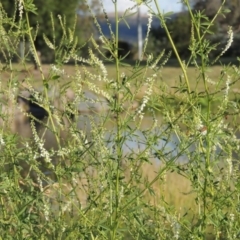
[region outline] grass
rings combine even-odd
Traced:
[[[183,77],[182,71],[180,67],[172,67],[166,66],[157,73],[157,79],[155,83],[149,104],[152,107],[156,107],[160,113],[164,104],[174,107],[178,112],[182,104],[186,102],[186,99],[182,93],[182,89],[179,85],[181,80]],[[20,64],[14,64],[15,74],[8,70],[3,71],[1,78],[3,87],[7,83],[10,76],[14,76],[24,89],[26,86],[25,81],[26,77],[31,84],[37,88],[42,85],[41,75],[40,71],[34,69],[31,64],[25,65],[24,69]],[[135,103],[133,103],[133,108],[139,105],[147,89],[144,85],[140,86],[137,84],[138,80],[138,76],[144,83],[141,76],[136,75],[132,70],[132,66],[125,67],[120,67],[120,73],[124,73],[129,77],[134,76],[134,80],[130,90],[133,92],[138,89],[134,95],[135,99]],[[93,74],[100,74],[96,68],[89,66],[84,66],[65,65],[63,68],[65,73],[57,80],[62,85],[74,81],[73,79],[77,68],[85,79],[84,69]],[[200,93],[204,93],[204,86],[199,70],[193,67],[187,68],[187,73],[190,80],[190,87],[193,92]],[[206,73],[210,83],[209,86],[209,92],[214,93],[216,86],[210,82],[217,82],[219,78],[221,78],[223,70],[223,66],[219,65],[220,66],[213,66],[208,69]],[[240,87],[240,78],[236,75],[232,81],[235,81],[234,87],[229,89],[229,98],[238,104],[240,101],[239,97]],[[224,90],[218,90],[218,94],[215,94],[211,104],[212,111],[216,110],[220,104],[222,94]],[[116,80],[116,69],[114,65],[108,64],[106,67],[109,79]],[[207,108],[207,97],[198,95],[200,96],[194,104],[200,105],[204,112]],[[89,80],[101,89],[109,91],[107,85],[103,82]],[[48,78],[50,73],[51,65],[43,65],[42,67],[44,76]],[[218,89],[225,89],[225,77],[223,77],[223,81],[218,85]],[[146,79],[153,74],[153,70],[148,70],[144,76]],[[228,121],[231,122],[234,118],[230,111],[228,115]],[[88,90],[88,86],[83,84],[82,88]],[[235,121],[240,122],[236,118]]]
[[[10,239],[36,238],[49,239],[214,239],[238,239],[240,222],[239,205],[240,178],[237,163],[240,151],[236,133],[239,129],[239,68],[233,64],[214,66],[210,65],[209,54],[215,47],[205,37],[213,23],[201,12],[193,14],[188,1],[184,1],[192,21],[190,45],[192,67],[188,67],[180,58],[157,1],[153,0],[156,5],[157,15],[164,29],[180,67],[167,67],[164,62],[171,56],[163,51],[161,57],[155,58],[144,51],[145,64],[130,66],[122,65],[118,55],[118,33],[111,32],[111,40],[101,36],[103,48],[99,49],[93,40],[94,49],[89,49],[88,66],[63,64],[70,59],[79,59],[73,36],[74,29],[66,27],[64,21],[59,18],[63,31],[59,46],[45,38],[45,42],[55,53],[57,65],[40,65],[34,45],[34,36],[28,16],[29,12],[36,11],[32,2],[23,2],[26,24],[17,23],[7,34],[0,37],[5,45],[1,48],[7,58],[13,54],[17,56],[18,49],[13,49],[12,38],[19,42],[23,35],[28,39],[31,51],[42,72],[33,70],[33,66],[24,63],[12,64],[9,58],[8,65],[0,64],[2,96],[5,101],[2,102],[0,138],[1,155],[0,168],[0,228],[3,238]],[[86,114],[79,111],[79,101],[85,101],[82,88],[104,96],[108,107],[105,112],[101,111]],[[113,65],[103,65],[95,51],[107,48],[112,54]],[[17,98],[18,91],[29,87],[32,98]],[[230,47],[234,31],[228,30],[229,41],[223,53]],[[66,92],[71,87],[74,97],[68,99]],[[36,108],[41,110],[44,116],[34,115]],[[31,88],[41,89],[42,95],[35,91]],[[116,9],[116,25],[118,23],[117,4]],[[7,18],[5,22],[11,24],[11,19]],[[83,116],[86,123],[81,127]],[[136,108],[131,107],[137,102]],[[95,98],[94,103],[100,103]],[[28,171],[26,164],[32,171]]]
[[[2,71],[1,78],[1,82],[3,86],[7,84],[8,80],[12,77],[11,74],[18,79],[17,81],[21,82],[23,88],[25,88],[25,81],[26,77],[31,82],[33,86],[37,88],[42,85],[41,74],[39,70],[35,70],[31,64],[28,64],[23,68],[21,64],[13,64],[14,73],[8,70]],[[166,84],[169,88],[168,95],[176,97],[175,93],[175,89],[173,87],[178,85],[180,76],[182,75],[182,71],[180,67],[170,67],[166,66],[158,73],[158,77],[155,85],[155,89],[154,93],[156,97],[161,92],[158,87],[160,83]],[[175,199],[175,204],[179,210],[182,206],[180,198],[182,197],[185,199],[181,193],[181,197],[177,195],[181,192],[177,190],[187,188],[189,191],[188,181],[185,181],[180,177],[183,181],[179,181],[177,180],[179,176],[175,173],[169,174],[171,180],[166,183],[172,185],[171,187],[166,187],[166,189],[171,189],[176,187],[176,197],[170,197],[171,194],[173,194],[174,190],[168,191],[172,193],[168,196],[168,199]],[[76,67],[80,72],[84,72],[83,67],[79,66],[70,65],[66,65],[62,68],[64,69],[64,73],[59,80],[61,85],[71,81],[76,71]],[[217,80],[221,74],[222,70],[222,66],[212,66],[208,71],[208,76],[213,82],[216,78]],[[190,84],[191,88],[196,86],[196,80],[200,73],[195,68],[191,67],[186,70],[188,75],[191,80]],[[115,65],[106,65],[107,70],[109,78],[114,80],[116,72]],[[43,73],[47,79],[50,71],[51,65],[42,65]],[[142,86],[136,97],[138,99],[142,99],[146,91],[146,87]],[[123,72],[127,75],[131,75],[131,67],[121,67],[119,72]],[[230,95],[234,96],[234,93],[240,91],[240,82],[238,81],[235,85]],[[98,74],[96,68],[85,66],[85,67],[89,72]],[[95,82],[96,85],[105,90],[106,90],[106,84],[99,82]],[[155,172],[154,171],[155,167],[151,166],[150,170],[147,168],[146,172],[151,173],[149,177],[151,178],[151,174]],[[204,90],[204,86],[202,82],[198,86],[198,90],[199,92]],[[177,182],[181,185],[178,186],[173,184],[175,177]],[[150,71],[146,74],[146,78],[152,75],[152,71]],[[145,119],[142,126],[146,126],[151,123],[148,123]],[[171,105],[178,104],[174,101],[169,104]],[[162,116],[159,113],[158,118],[161,121]],[[210,85],[210,92],[212,87],[215,85]],[[231,122],[231,116],[228,120],[228,122]],[[83,88],[88,89],[84,85]],[[109,123],[110,127],[113,124]],[[166,105],[169,105],[168,101]],[[136,77],[136,82],[138,81]]]
[[[24,78],[28,78],[32,79],[33,85],[37,87],[42,84],[40,71],[34,69],[30,63],[23,68],[21,64],[13,64],[13,69],[17,72],[13,73],[9,70],[2,71],[1,78],[2,85],[3,84],[7,83],[8,79],[10,79],[10,75],[12,74],[17,77],[19,82],[24,82]],[[170,88],[178,85],[180,76],[182,75],[182,71],[180,67],[171,67],[165,66],[158,74],[158,78],[156,82],[157,87],[160,81],[168,85]],[[82,66],[66,65],[63,68],[65,72],[65,76],[61,80],[63,83],[68,80],[68,76],[74,76],[77,67],[81,73],[82,69]],[[191,88],[195,88],[196,84],[196,80],[199,76],[199,72],[195,67],[190,67],[186,70],[190,80],[190,84]],[[208,71],[208,77],[213,81],[217,80],[221,75],[222,70],[222,66],[212,66]],[[113,80],[116,78],[116,69],[114,65],[106,65],[107,70],[109,78]],[[127,67],[120,67],[120,72],[130,76],[132,72],[132,66]],[[43,71],[44,76],[47,78],[50,71],[51,65],[42,65]],[[98,73],[97,69],[90,66],[86,66],[86,69],[90,72],[97,74]],[[201,91],[204,89],[203,82],[198,83],[198,90]],[[235,87],[235,92],[240,91],[240,83],[238,82]],[[146,78],[150,76],[154,71],[147,71]],[[139,94],[139,98],[142,98],[144,93],[144,88]],[[105,87],[98,82],[95,82],[95,84],[100,84],[100,86],[104,88]],[[174,93],[174,89],[172,89],[172,93]],[[3,70],[4,65],[2,65]]]
[[[158,85],[162,83],[166,84],[170,90],[170,94],[174,95],[175,89],[171,87],[177,86],[179,81],[179,77],[182,75],[182,71],[180,67],[171,67],[165,66],[158,75],[158,80],[157,78],[154,94],[158,95],[159,93]],[[22,82],[22,86],[25,87],[25,83],[24,79],[27,78],[31,79],[33,86],[37,88],[42,85],[41,75],[39,70],[34,70],[31,64],[26,65],[23,70],[22,65],[18,64],[13,64],[13,69],[17,72],[12,73],[17,76],[18,81]],[[65,73],[60,79],[60,83],[64,84],[69,81],[71,81],[71,77],[75,75],[76,68],[80,70],[81,73],[83,67],[79,66],[69,65],[65,65],[63,69]],[[222,70],[222,66],[212,66],[208,71],[208,75],[211,80],[218,79],[221,74]],[[178,191],[177,189],[184,189],[189,184],[186,184],[186,181],[177,181],[178,175],[173,173],[174,174],[169,174],[171,181],[166,181],[173,186],[165,188],[170,189],[175,186],[177,186],[173,184],[173,179],[176,178],[176,182],[180,183],[180,186],[176,187],[177,194],[182,191]],[[190,86],[193,87],[196,85],[196,80],[199,74],[196,68],[187,68],[187,73],[190,80],[191,78]],[[116,70],[114,65],[106,65],[108,75],[110,79],[115,79]],[[2,81],[2,85],[7,84],[8,79],[10,79],[10,74],[12,74],[8,69],[1,74]],[[42,65],[44,76],[47,78],[50,71],[51,65]],[[122,67],[119,72],[123,72],[127,75],[131,75],[131,67]],[[146,90],[144,85],[136,97],[139,99],[142,99],[144,95]],[[99,82],[94,83],[106,91],[106,84]],[[237,82],[234,89],[232,93],[235,92],[240,91],[240,82]],[[89,72],[96,73],[98,72],[95,68],[86,66],[86,68]],[[175,205],[181,202],[179,196],[177,197],[173,197],[170,199],[175,199]],[[146,172],[150,172],[153,173],[156,166],[155,167],[151,166],[150,169],[146,168]],[[203,91],[204,87],[202,82],[198,86],[198,91]],[[144,121],[143,123],[143,127],[148,125],[148,122]],[[151,76],[152,72],[151,70],[145,77]],[[157,117],[161,122],[161,114]],[[180,209],[182,204],[181,203],[179,207]],[[173,102],[169,104],[175,104]],[[183,186],[181,188],[181,182]],[[170,192],[176,192],[171,190]],[[231,120],[229,118],[229,123]]]

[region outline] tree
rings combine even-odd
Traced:
[[[225,16],[219,15],[215,20],[213,26],[209,29],[216,34],[212,35],[206,34],[205,37],[209,39],[212,43],[216,44],[220,44],[216,51],[212,52],[214,57],[214,54],[218,55],[224,47],[226,43],[228,37],[227,32],[229,29],[229,25],[232,26],[235,33],[235,37],[233,42],[230,48],[225,56],[234,56],[239,55],[239,44],[240,34],[236,34],[240,31],[240,0],[227,0],[223,8]],[[173,40],[177,47],[179,54],[184,57],[188,56],[190,52],[188,48],[191,36],[191,24],[189,16],[189,13],[184,11],[172,17],[172,19],[167,21],[167,24]],[[218,10],[222,4],[222,0],[190,0],[190,6],[192,7],[193,13],[197,11],[203,12],[209,19],[213,19]],[[170,50],[172,49],[171,45],[163,29],[159,26],[158,28],[152,28],[151,32],[151,36],[154,44],[154,48],[160,51],[163,49]],[[231,12],[225,10],[230,9]]]
[[[238,28],[240,21],[240,1],[238,0],[226,0],[224,7],[224,9],[229,9],[230,11],[229,13],[225,13],[225,17],[223,16],[218,16],[217,21],[221,24],[227,24]],[[204,10],[206,15],[211,19],[216,14],[222,3],[222,0],[190,0],[191,4],[194,10]]]
[[[36,6],[37,10],[36,9],[37,14],[31,13],[29,14],[30,24],[36,31],[35,45],[36,49],[42,52],[42,55],[46,55],[49,53],[49,49],[46,45],[43,37],[43,33],[50,41],[56,41],[56,46],[60,42],[63,32],[63,30],[59,18],[60,15],[62,20],[66,28],[74,26],[76,20],[77,25],[76,26],[75,38],[77,35],[79,42],[80,46],[92,32],[93,28],[93,22],[91,17],[87,14],[88,10],[84,0],[63,0],[59,1],[51,0],[29,0],[25,2],[32,2]],[[1,0],[1,3],[8,16],[12,18],[15,22],[19,21],[19,1],[13,0]],[[99,0],[93,0],[88,2],[93,5],[94,5],[94,9],[97,10],[99,5]],[[53,29],[52,22],[54,22],[54,33]],[[23,15],[23,20],[25,20],[24,13]],[[65,46],[68,48],[72,46]],[[51,19],[51,13],[52,17],[53,21]]]
[[[186,57],[188,56],[190,52],[188,49],[190,39],[191,31],[191,24],[188,13],[183,12],[176,15],[170,20],[167,21],[168,28],[171,34],[173,40],[176,45],[178,52],[181,56]],[[164,48],[167,52],[168,51],[172,50],[172,47],[165,32],[161,26],[157,27],[159,28],[152,28],[151,32],[150,33],[154,43],[154,50],[157,54],[157,50],[158,48],[161,52]]]
[[[240,36],[239,32],[240,28],[240,0],[226,0],[226,1],[222,9],[224,11],[224,15],[220,15],[216,18],[215,23],[216,28],[215,35],[210,37],[213,43],[220,43],[218,50],[216,50],[216,55],[220,54],[221,49],[225,47],[228,39],[227,31],[231,25],[234,32],[234,39],[231,46],[227,52],[224,56],[232,57],[237,56],[240,54],[239,47],[239,42]],[[207,16],[211,19],[215,16],[222,3],[222,0],[190,0],[194,10],[199,11],[204,11]]]

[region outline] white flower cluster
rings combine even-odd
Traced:
[[[228,52],[227,51],[231,46],[233,42],[233,38],[234,36],[233,32],[232,27],[229,27],[229,29],[227,33],[228,35],[228,39],[227,43],[225,47],[220,54],[221,57],[224,53]]]
[[[63,69],[61,69],[57,67],[53,64],[52,66],[51,64],[51,70],[55,73],[60,75],[64,75],[65,74],[65,70]]]
[[[96,93],[97,94],[104,96],[106,99],[111,100],[111,98],[110,94],[99,88],[94,84],[89,82],[87,82],[87,84],[90,90]]]
[[[52,115],[54,119],[55,121],[56,119],[56,124],[59,128],[60,126],[60,129],[64,129],[64,125],[62,120],[60,116],[59,117],[57,110],[56,112],[56,108],[55,107],[53,114]]]
[[[231,79],[229,75],[227,75],[226,86],[224,95],[224,99],[227,103],[228,99],[228,96],[230,87]]]
[[[231,158],[227,158],[226,161],[228,165],[228,169],[227,178],[229,178],[232,174],[233,170],[232,159]]]
[[[1,25],[0,27],[0,38],[2,42],[2,46],[3,44],[6,45],[8,44],[8,39],[7,34],[5,30]],[[0,19],[1,21],[1,17]]]
[[[46,44],[50,49],[55,50],[55,46],[54,45],[45,34],[43,34],[43,38]]]
[[[44,144],[42,140],[43,139],[40,139],[37,133],[36,128],[33,121],[31,121],[31,127],[34,138],[35,143],[36,143],[39,148],[40,152],[40,156],[44,158],[45,162],[51,163],[51,160],[49,152],[44,148]]]
[[[230,213],[229,216],[229,218],[231,222],[234,222],[235,218],[235,215],[232,213]]]
[[[43,192],[43,184],[41,179],[38,174],[37,179],[38,185],[40,192]]]
[[[44,209],[43,210],[46,222],[47,221],[49,221],[49,207],[45,202],[44,204]]]
[[[82,57],[77,56],[79,55],[73,54],[72,57],[74,60],[84,63],[86,63],[90,64],[90,61],[89,60]]]
[[[44,100],[44,99],[41,93],[37,91],[33,90],[31,93],[35,100],[39,105],[42,104],[43,104]]]
[[[104,45],[106,42],[105,36],[100,36],[99,39]]]
[[[35,151],[34,150],[32,147],[30,147],[28,142],[25,142],[24,144],[26,152],[29,156],[32,156],[30,157],[34,160],[38,160],[37,159],[39,156],[39,154]]]
[[[101,81],[101,80],[105,82],[109,82],[107,78],[108,74],[107,70],[102,61],[94,55],[91,49],[89,51],[90,58],[92,63],[93,64],[97,65],[100,69],[102,73],[103,77],[99,76],[98,75],[98,80]]]
[[[153,90],[152,90],[155,79],[157,76],[158,75],[154,74],[152,76],[146,79],[146,83],[145,84],[147,87],[147,89],[143,98],[142,104],[140,106],[137,110],[137,114],[141,120],[142,118],[143,120],[143,115],[144,115],[143,111],[146,105],[149,100]]]
[[[57,151],[57,156],[62,157],[66,156],[70,153],[70,149],[68,148],[62,148]]]
[[[195,117],[195,122],[196,130],[199,130],[203,128],[204,126],[201,119],[198,117],[196,119]]]
[[[18,4],[19,16],[21,20],[22,18],[24,6],[23,8],[23,0],[18,0]]]
[[[168,213],[165,209],[164,207],[160,206],[158,207],[160,212],[165,215],[167,222],[169,222],[171,224],[172,230],[174,234],[174,239],[179,239],[180,236],[181,226],[178,221],[177,217],[173,215],[168,214]]]
[[[234,65],[232,67],[237,75],[239,76],[240,75],[240,71],[239,68]]]
[[[3,138],[2,134],[0,134],[0,145],[3,146],[5,145],[5,142]]]
[[[72,127],[68,130],[70,130],[71,137],[75,140],[78,146],[79,150],[82,150],[83,148],[81,139],[86,139],[86,134],[82,131],[81,130],[75,131]]]
[[[216,82],[212,80],[206,75],[206,82],[207,82],[213,85],[216,85]]]
[[[147,57],[147,62],[151,62],[153,59],[153,54],[151,52]]]
[[[163,50],[158,56],[155,60],[154,62],[150,67],[150,69],[155,69],[155,68],[159,62],[161,58],[162,58],[165,53],[165,50]]]
[[[147,32],[144,43],[143,52],[141,57],[141,61],[143,58],[143,54],[145,53],[148,42],[150,32],[151,28],[152,21],[153,17],[152,13],[148,12],[148,21],[147,28]]]
[[[201,135],[205,136],[207,133],[207,129],[203,124],[201,119],[198,115],[198,117],[195,117],[195,126],[197,131],[200,131]]]

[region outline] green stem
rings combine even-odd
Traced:
[[[172,169],[173,165],[175,165],[176,161],[192,144],[196,142],[196,139],[193,139],[192,141],[175,156],[172,159],[164,161],[166,163],[164,167],[161,168],[156,176],[149,182],[148,182],[147,186],[138,193],[137,196],[135,196],[130,200],[123,206],[121,207],[121,211],[123,211],[130,205],[138,199],[136,198],[139,198],[144,195],[144,194],[156,181],[160,179],[162,175],[166,173],[168,171]],[[153,148],[153,150],[155,150],[156,151],[158,149]]]
[[[209,134],[211,130],[210,126],[211,102],[211,96],[210,96],[205,74],[207,65],[206,62],[206,58],[204,55],[203,43],[204,37],[208,31],[210,27],[220,13],[222,8],[225,4],[225,0],[224,0],[221,5],[216,14],[203,33],[201,35],[201,22],[196,22],[196,20],[193,15],[191,8],[188,1],[186,1],[186,4],[192,20],[196,31],[201,53],[201,73],[207,98],[207,104],[208,102],[207,111],[207,117],[206,121],[207,129],[207,133],[206,140],[207,146],[205,166],[206,175],[204,179],[203,194],[203,218],[202,227],[205,228],[206,226],[207,196],[208,179],[209,173],[210,162],[211,146],[211,140]]]
[[[191,91],[188,76],[186,70],[186,68],[183,63],[183,62],[180,57],[178,53],[178,51],[172,38],[167,26],[165,22],[165,20],[160,10],[160,8],[157,0],[154,0],[158,15],[161,22],[165,31],[166,31],[167,36],[170,42],[174,52],[182,70],[187,86],[187,90],[189,95]]]
[[[207,27],[204,31],[201,37],[201,41],[203,39],[208,32],[211,26],[212,26],[216,19],[219,15],[220,14],[222,9],[225,4],[225,1],[227,0],[223,0],[223,1],[220,7],[215,15],[212,19]],[[187,0],[186,4],[189,12],[191,16],[191,19],[195,19],[194,18],[191,7],[190,8],[189,4]],[[190,65],[192,59],[192,55],[191,55],[187,63],[187,66],[189,66],[189,63]]]
[[[116,240],[116,233],[118,226],[119,220],[118,222],[119,214],[119,189],[120,181],[119,183],[120,175],[120,167],[122,154],[121,147],[121,129],[120,108],[120,99],[119,94],[120,84],[120,76],[119,61],[118,50],[119,30],[118,7],[117,0],[114,2],[115,12],[115,24],[116,29],[115,34],[115,41],[114,46],[115,44],[114,53],[115,62],[116,70],[116,74],[117,86],[115,94],[115,98],[116,104],[115,103],[116,108],[116,112],[117,132],[116,140],[117,154],[117,160],[116,177],[115,182],[116,180],[115,189],[115,212],[114,223],[112,220],[112,225],[113,229],[111,238]]]
[[[40,71],[43,84],[44,88],[44,92],[46,100],[46,102],[49,103],[48,90],[45,84],[45,80],[46,81],[40,61],[35,47],[33,38],[32,36],[30,23],[29,18],[27,10],[25,13],[27,24],[28,34],[30,42],[30,44],[32,47],[33,54],[38,66]],[[49,115],[49,118],[53,129],[54,135],[55,135],[58,146],[60,149],[61,143],[60,145],[60,140],[56,130],[55,124],[53,120],[53,116],[50,109],[49,104],[48,104],[47,105],[43,107],[46,109]]]

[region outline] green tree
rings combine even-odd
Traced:
[[[179,14],[168,21],[167,22],[168,28],[172,36],[173,41],[176,43],[176,46],[180,55],[184,57],[188,56],[190,52],[189,52],[188,48],[190,39],[191,31],[191,23],[190,18],[188,13],[181,13]],[[160,53],[163,49],[164,49],[168,51],[172,50],[172,47],[170,42],[169,41],[165,32],[161,26],[157,27],[159,28],[153,28],[151,31],[151,38],[154,43],[153,45],[155,49],[155,53],[158,48]]]
[[[220,15],[218,16],[217,21],[221,24],[227,24],[232,26],[238,28],[240,21],[240,1],[238,0],[226,0],[224,5],[224,9],[226,9],[230,10],[230,12],[223,14],[226,16]],[[191,6],[192,4],[193,9],[198,10],[204,10],[206,15],[210,18],[210,19],[214,17],[222,3],[222,0],[190,0]]]
[[[205,37],[209,39],[214,44],[220,44],[216,50],[211,53],[213,58],[216,54],[216,56],[220,53],[222,48],[226,45],[228,35],[227,34],[228,29],[230,24],[235,32],[235,38],[231,46],[225,56],[229,56],[231,57],[239,55],[239,49],[238,45],[240,37],[239,31],[240,19],[240,0],[226,0],[224,6],[222,7],[222,11],[224,14],[219,14],[210,29],[210,30],[216,34],[212,35],[206,34]],[[172,17],[172,19],[167,21],[167,25],[178,50],[179,54],[184,57],[188,56],[190,52],[188,48],[191,36],[191,24],[190,17],[188,12],[181,12]],[[190,5],[194,13],[203,11],[205,13],[209,20],[212,20],[217,12],[221,6],[223,0],[189,0]],[[161,51],[162,49],[171,50],[172,48],[170,43],[162,27],[152,28],[151,34],[153,41],[153,46]],[[201,21],[205,21],[203,18]]]
[[[239,56],[240,52],[239,47],[240,34],[239,33],[240,27],[239,29],[240,23],[240,0],[226,0],[222,9],[223,14],[218,15],[218,16],[215,20],[215,35],[210,36],[212,43],[221,43],[215,53],[217,55],[220,53],[222,48],[226,46],[228,40],[228,36],[227,32],[230,25],[234,31],[234,39],[230,47],[227,52],[224,56],[229,57]],[[190,2],[193,9],[197,11],[204,11],[206,15],[209,19],[213,19],[223,2],[222,0],[191,0]]]

